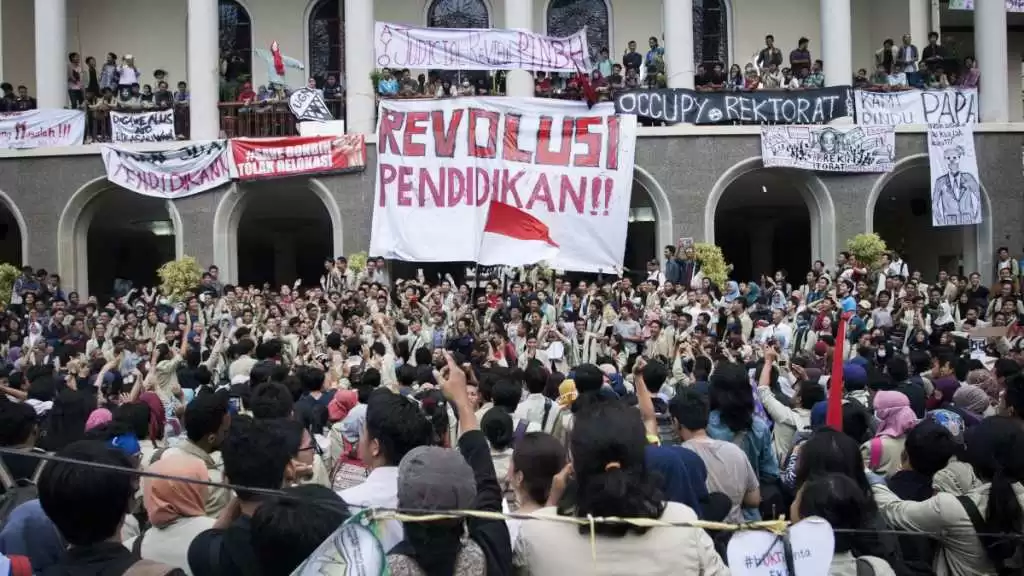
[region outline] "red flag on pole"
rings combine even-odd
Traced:
[[[847,323],[852,316],[853,312],[845,312],[841,316],[838,326],[833,355],[832,373],[829,381],[829,385],[826,423],[830,427],[841,432],[842,428],[843,374],[843,353],[846,336]]]
[[[577,83],[579,86],[583,100],[587,103],[588,108],[592,108],[598,101],[598,95],[591,82],[589,75],[582,70],[577,62]]]

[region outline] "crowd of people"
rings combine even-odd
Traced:
[[[326,261],[319,286],[232,286],[222,284],[215,266],[180,301],[146,288],[103,302],[61,289],[59,278],[27,267],[16,282],[0,328],[0,481],[0,554],[35,574],[290,574],[345,521],[369,509],[410,511],[411,516],[373,521],[391,574],[729,574],[725,552],[731,532],[705,529],[698,520],[740,523],[764,519],[822,517],[836,529],[831,574],[1019,574],[1024,551],[1024,349],[1020,263],[1000,248],[997,285],[984,286],[978,273],[925,279],[893,252],[868,266],[845,252],[831,269],[819,260],[801,281],[779,271],[750,282],[711,282],[691,245],[667,246],[642,279],[600,278],[572,282],[543,268],[505,269],[460,285],[451,277],[392,279],[384,259],[371,259],[357,272],[342,258]],[[454,510],[532,514],[541,519],[475,517],[417,522],[416,514]],[[656,528],[611,522],[582,527],[545,518],[656,518],[676,525]],[[843,381],[842,426],[827,426],[828,395],[838,364]]]

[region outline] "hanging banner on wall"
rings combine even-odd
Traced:
[[[581,102],[526,98],[464,98],[437,100],[386,100],[381,103],[378,128],[378,166],[370,255],[417,262],[476,261],[491,202],[500,202],[541,222],[558,252],[549,264],[556,269],[593,272],[621,270],[625,249],[636,144],[636,117],[616,115],[610,102],[589,108]]]
[[[143,195],[168,199],[185,197],[213,189],[230,181],[230,164],[227,152],[228,146],[226,141],[215,141],[203,144],[185,147],[175,150],[151,152],[136,152],[105,144],[101,150],[108,181]]]
[[[972,125],[962,126],[950,124],[929,125],[928,134],[928,145],[932,187],[932,213],[933,227],[981,224],[982,218],[980,181],[975,151]]]
[[[550,37],[522,30],[455,28],[428,28],[378,22],[375,25],[375,53],[377,68],[413,68],[437,70],[524,70],[576,73],[580,70],[589,71],[591,67],[585,27],[571,36],[563,38]]]
[[[170,141],[175,139],[174,116],[174,109],[144,112],[110,112],[110,117],[112,128],[112,141],[118,143],[134,143]]]
[[[941,90],[910,90],[895,92],[856,91],[857,124],[865,125],[947,124],[968,125],[978,122],[978,91],[974,89],[957,89],[952,88]]]
[[[848,86],[802,91],[708,92],[699,92],[682,89],[634,90],[617,95],[615,103],[616,111],[621,114],[631,114],[667,123],[712,124],[826,124],[836,119],[853,115],[853,90]]]
[[[85,132],[85,114],[83,110],[34,110],[0,114],[0,149],[26,149],[80,145],[83,141]]]
[[[233,177],[243,181],[326,173],[337,173],[364,170],[366,165],[365,137],[361,134],[349,134],[337,136],[323,136],[268,138],[236,138],[229,141],[231,152]]]
[[[949,10],[974,10],[976,0],[949,0]],[[1011,12],[1024,12],[1024,0],[1005,0],[1006,11]]]
[[[819,127],[801,126],[761,126],[762,157],[765,167],[784,167],[818,171],[854,173],[876,172],[881,173],[892,171],[894,165],[895,143],[895,129],[891,126],[823,126]]]

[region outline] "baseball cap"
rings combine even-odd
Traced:
[[[459,452],[435,446],[420,446],[411,451],[400,461],[398,473],[398,503],[400,508],[427,510],[457,510],[471,508],[476,495],[476,484],[473,471]]]

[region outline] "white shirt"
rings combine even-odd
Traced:
[[[393,509],[398,507],[397,487],[398,473],[398,466],[389,466],[373,469],[363,483],[339,492],[343,500],[351,506],[366,507],[377,507]],[[386,520],[381,525],[381,532],[380,537],[383,550],[388,551],[404,539],[404,530],[401,523],[395,520]],[[353,513],[361,511],[357,509]]]
[[[779,345],[779,349],[785,352],[789,347],[793,335],[792,328],[788,325],[784,323],[777,325],[771,324],[762,330],[759,340],[764,343],[771,339],[775,339]]]
[[[128,539],[123,544],[127,549],[131,550],[137,537],[143,538],[141,549],[142,558],[180,568],[188,575],[192,575],[188,561],[188,551],[191,543],[198,534],[213,527],[215,519],[207,516],[179,518],[164,528],[151,527],[140,536]]]

